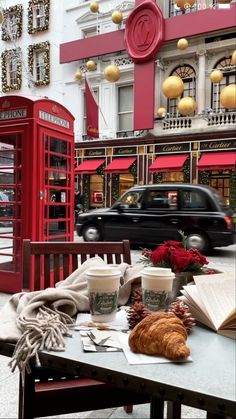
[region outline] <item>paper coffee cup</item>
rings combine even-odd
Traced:
[[[92,320],[100,322],[108,322],[114,319],[117,311],[118,297],[121,273],[117,268],[109,267],[99,267],[95,268],[91,268],[86,272],[88,288],[90,311]]]
[[[172,290],[174,276],[176,275],[168,268],[148,267],[143,269],[141,273],[141,279],[143,300],[143,304],[151,311],[155,311],[164,310],[167,308],[167,304],[168,298]]]

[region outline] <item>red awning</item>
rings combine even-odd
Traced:
[[[159,171],[157,172],[162,172],[177,171],[181,170],[186,160],[189,156],[188,154],[181,154],[177,155],[165,155],[157,157],[155,161],[152,164],[149,169],[149,171],[154,172]]]
[[[128,170],[132,164],[136,161],[136,157],[127,157],[123,158],[116,158],[106,167],[104,171],[106,172],[113,173],[119,173],[128,172]]]
[[[235,169],[236,167],[236,152],[210,152],[206,153],[203,153],[198,163],[198,169],[201,170],[214,170],[231,169]]]
[[[75,169],[75,173],[84,174],[95,174],[99,166],[103,164],[105,161],[105,159],[90,159],[83,162],[78,166]]]

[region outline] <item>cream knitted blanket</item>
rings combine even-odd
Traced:
[[[73,327],[75,315],[79,312],[84,312],[89,311],[89,303],[86,276],[87,269],[97,266],[101,266],[106,263],[100,257],[95,257],[88,260],[84,263],[65,280],[57,284],[57,288],[48,288],[41,291],[16,293],[12,296],[2,309],[0,313],[0,340],[16,343],[15,351],[11,360],[10,365],[13,371],[17,366],[21,369],[27,366],[30,359],[35,356],[38,363],[38,351],[43,349],[63,351],[65,347],[65,342],[64,338],[69,335],[70,328]],[[125,263],[116,265],[121,272],[121,276],[118,303],[120,305],[125,305],[128,301],[130,296],[132,284],[140,282],[140,273],[143,268],[142,264],[131,266]]]

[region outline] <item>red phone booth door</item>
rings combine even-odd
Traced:
[[[73,183],[74,151],[74,145],[73,138],[65,135],[48,130],[40,129],[40,133],[38,137],[40,142],[40,155],[45,157],[43,158],[39,168],[40,177],[39,206],[40,211],[39,218],[39,240],[50,241],[73,241],[74,237],[74,219],[73,208],[71,204],[73,197],[74,184]]]
[[[0,269],[3,273],[1,280],[1,287],[3,291],[14,292],[20,289],[20,285],[21,243],[20,239],[21,235],[21,181],[22,153],[21,134],[10,134],[6,135],[0,135]]]

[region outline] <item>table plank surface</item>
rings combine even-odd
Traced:
[[[188,339],[188,343],[193,361],[188,363],[174,363],[139,365],[129,365],[123,352],[103,353],[84,353],[82,347],[79,331],[72,331],[72,338],[66,338],[66,348],[64,352],[53,352],[41,351],[40,356],[43,365],[57,368],[66,372],[80,373],[88,376],[112,383],[120,387],[146,392],[154,396],[165,400],[178,401],[184,404],[210,411],[217,414],[222,414],[234,417],[236,410],[236,385],[235,381],[236,371],[236,341],[221,336],[207,329],[195,326]]]

